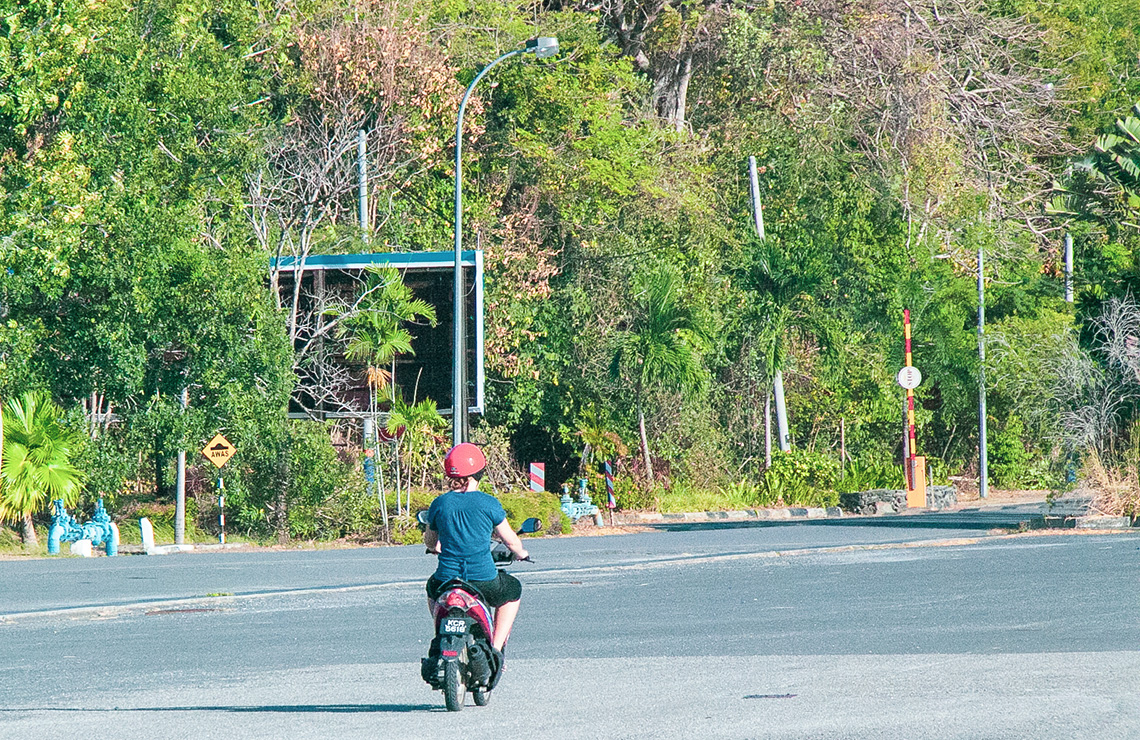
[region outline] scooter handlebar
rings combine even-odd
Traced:
[[[492,558],[498,564],[507,564],[512,562],[521,561],[535,563],[533,557],[519,558],[511,551],[504,546],[500,545],[492,550]],[[425,548],[425,555],[438,555],[438,552],[429,548]]]

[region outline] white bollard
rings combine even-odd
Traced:
[[[139,519],[139,526],[143,549],[148,554],[152,554],[155,548],[155,544],[153,531],[153,527],[148,518],[144,517]]]
[[[91,539],[81,539],[70,544],[70,551],[72,555],[77,555],[83,557],[91,557],[93,556]]]

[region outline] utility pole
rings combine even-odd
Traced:
[[[771,392],[765,394],[765,408],[764,417],[765,421],[764,440],[765,462],[765,470],[771,468],[772,461],[771,454]]]
[[[979,245],[977,255],[977,274],[978,308],[977,328],[979,361],[979,403],[978,407],[979,421],[979,497],[983,499],[987,497],[988,489],[988,460],[987,437],[986,397],[984,364],[985,366],[985,350],[984,327],[985,323],[983,247]]]
[[[779,448],[782,452],[790,452],[790,444],[788,430],[786,407],[782,377],[782,369],[776,366],[773,373],[773,394],[776,406],[777,428],[777,440]],[[761,242],[766,239],[762,210],[762,206],[758,182],[758,174],[755,156],[749,156],[749,172],[751,192],[753,206],[754,224]]]
[[[365,241],[369,241],[368,226],[368,201],[366,133],[364,129],[359,129],[357,139],[358,168],[358,209],[359,225]]]
[[[776,409],[778,441],[780,452],[791,452],[790,439],[788,431],[788,426],[784,388],[782,380],[782,372],[778,367],[774,373],[774,398]]]

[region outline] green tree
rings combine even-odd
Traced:
[[[64,0],[33,4],[1,21],[7,33],[0,45],[0,126],[10,166],[0,167],[0,187],[20,195],[0,205],[0,228],[9,237],[0,244],[0,277],[0,387],[17,390],[48,387],[56,398],[105,398],[122,424],[112,434],[137,440],[145,430],[153,444],[155,485],[163,490],[168,461],[179,450],[194,450],[199,434],[211,433],[250,404],[261,408],[261,396],[272,396],[283,415],[285,399],[278,391],[292,377],[280,326],[271,314],[272,298],[265,284],[266,255],[256,248],[248,231],[244,181],[265,149],[261,133],[271,118],[278,34],[289,18],[266,21],[248,3],[226,0],[206,5],[185,0],[157,0],[136,5],[117,0],[93,4]],[[190,415],[178,409],[178,395],[190,387]],[[269,427],[272,418],[262,413],[259,422]]]
[[[703,383],[705,377],[702,355],[708,346],[708,339],[696,313],[683,303],[680,293],[680,277],[676,269],[666,265],[648,274],[633,299],[634,310],[631,324],[620,338],[611,360],[611,377],[618,378],[624,373],[632,376],[641,450],[646,472],[646,484],[652,486],[654,477],[645,424],[644,393],[649,385],[666,384],[686,390],[694,389]]]
[[[45,392],[28,392],[7,402],[3,417],[2,469],[0,473],[0,520],[22,520],[24,547],[34,547],[37,541],[32,516],[47,508],[53,499],[63,499],[66,505],[73,504],[78,497],[84,475],[71,463],[82,444],[82,436],[61,423],[62,411]]]

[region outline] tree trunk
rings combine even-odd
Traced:
[[[156,435],[154,442],[154,455],[155,493],[158,500],[163,500],[169,492],[165,482],[165,471],[167,462],[166,457],[162,452],[164,440]]]
[[[592,448],[590,444],[586,442],[580,459],[579,472],[580,477],[586,476],[588,473],[588,463],[591,453]]]
[[[274,524],[277,538],[279,544],[286,544],[290,538],[288,518],[288,498],[287,494],[289,469],[287,448],[281,452],[277,464],[276,499],[274,507],[275,520]]]
[[[692,75],[693,53],[685,52],[677,59],[666,62],[658,72],[653,91],[654,107],[660,117],[679,132],[684,130],[686,123],[687,91]]]
[[[644,414],[640,402],[638,404],[638,415],[640,439],[641,446],[646,472],[647,487],[653,486],[654,476],[648,444],[645,426]]]
[[[26,549],[32,549],[38,546],[38,542],[33,521],[30,513],[23,514],[23,531],[22,535],[23,541],[23,547]]]

